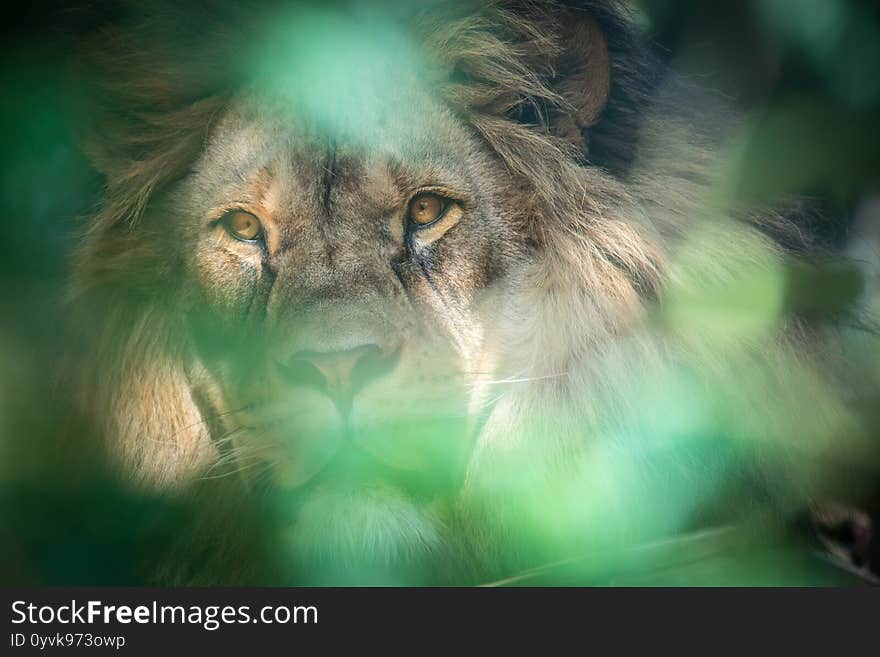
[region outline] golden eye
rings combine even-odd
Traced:
[[[410,203],[408,212],[409,219],[414,223],[421,226],[427,225],[435,221],[442,215],[446,205],[446,200],[434,194],[427,193],[416,196]]]
[[[224,226],[231,236],[242,241],[255,241],[260,237],[263,231],[260,221],[252,214],[240,210],[229,212],[222,220]]]

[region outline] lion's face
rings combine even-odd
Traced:
[[[398,572],[409,563],[422,579],[452,546],[466,476],[469,483],[486,446],[503,445],[520,404],[507,396],[507,414],[497,412],[508,382],[549,379],[568,365],[568,337],[546,350],[547,326],[572,303],[586,315],[597,316],[593,296],[633,304],[635,296],[622,271],[601,259],[569,276],[571,262],[586,262],[578,247],[551,247],[551,233],[579,235],[588,192],[581,160],[589,128],[597,122],[609,92],[609,61],[598,23],[585,13],[560,14],[551,5],[511,12],[450,2],[448,18],[430,10],[386,21],[340,12],[299,14],[279,32],[260,25],[258,44],[284,42],[260,56],[233,48],[243,40],[226,37],[223,57],[210,48],[184,62],[150,53],[157,41],[110,30],[94,46],[92,63],[117,94],[89,115],[101,118],[85,147],[108,179],[107,205],[82,255],[81,284],[134,301],[143,323],[119,330],[136,335],[153,319],[163,326],[140,381],[130,367],[123,373],[129,389],[107,393],[120,400],[108,432],[137,478],[167,484],[192,476],[241,475],[251,489],[279,491],[295,557],[305,560],[316,581],[327,581],[313,564],[382,563]],[[131,48],[129,59],[107,57],[107,40]],[[256,61],[245,83],[227,72]],[[577,295],[583,275],[599,289],[595,295]],[[615,247],[606,249],[624,262],[629,255]]]
[[[477,138],[428,92],[414,85],[399,91],[407,106],[394,112],[397,120],[352,126],[362,134],[328,134],[315,123],[263,97],[242,96],[220,121],[194,173],[166,201],[171,226],[179,235],[174,257],[185,261],[183,294],[208,378],[216,383],[209,412],[221,420],[220,451],[234,454],[235,464],[251,477],[263,474],[278,488],[303,494],[304,514],[321,527],[296,529],[299,540],[337,541],[328,535],[328,515],[346,533],[359,523],[397,524],[409,541],[428,541],[437,528],[425,524],[425,508],[460,482],[474,424],[475,382],[492,377],[492,358],[485,339],[505,277],[527,258],[527,246],[516,221],[519,200],[507,173],[491,159]],[[385,519],[369,518],[379,504],[397,509]],[[309,511],[316,498],[325,505]]]

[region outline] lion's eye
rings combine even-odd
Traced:
[[[420,226],[424,226],[432,223],[442,216],[448,202],[443,198],[434,194],[426,193],[417,196],[410,202],[408,213],[409,220],[414,224]]]
[[[228,213],[223,217],[222,222],[225,228],[230,235],[235,238],[244,241],[255,241],[260,237],[263,231],[260,221],[252,214],[242,211],[233,211]]]

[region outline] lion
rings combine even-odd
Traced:
[[[796,513],[815,492],[824,459],[863,431],[838,381],[847,363],[836,326],[798,315],[785,307],[786,262],[812,253],[798,204],[743,209],[724,193],[722,147],[737,122],[722,102],[678,80],[652,53],[621,4],[613,1],[437,1],[408,8],[394,3],[297,4],[202,3],[198,12],[170,3],[108,13],[80,47],[72,66],[82,146],[107,186],[78,251],[70,294],[88,340],[77,378],[78,401],[120,476],[138,490],[174,494],[219,482],[245,498],[274,500],[290,582],[314,584],[484,582],[565,557],[671,535],[722,517]]]

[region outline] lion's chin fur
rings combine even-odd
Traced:
[[[439,556],[446,551],[443,522],[433,509],[410,499],[394,488],[380,484],[339,484],[318,486],[302,503],[287,533],[290,555],[298,565],[298,578],[309,584],[405,584],[422,583]]]

